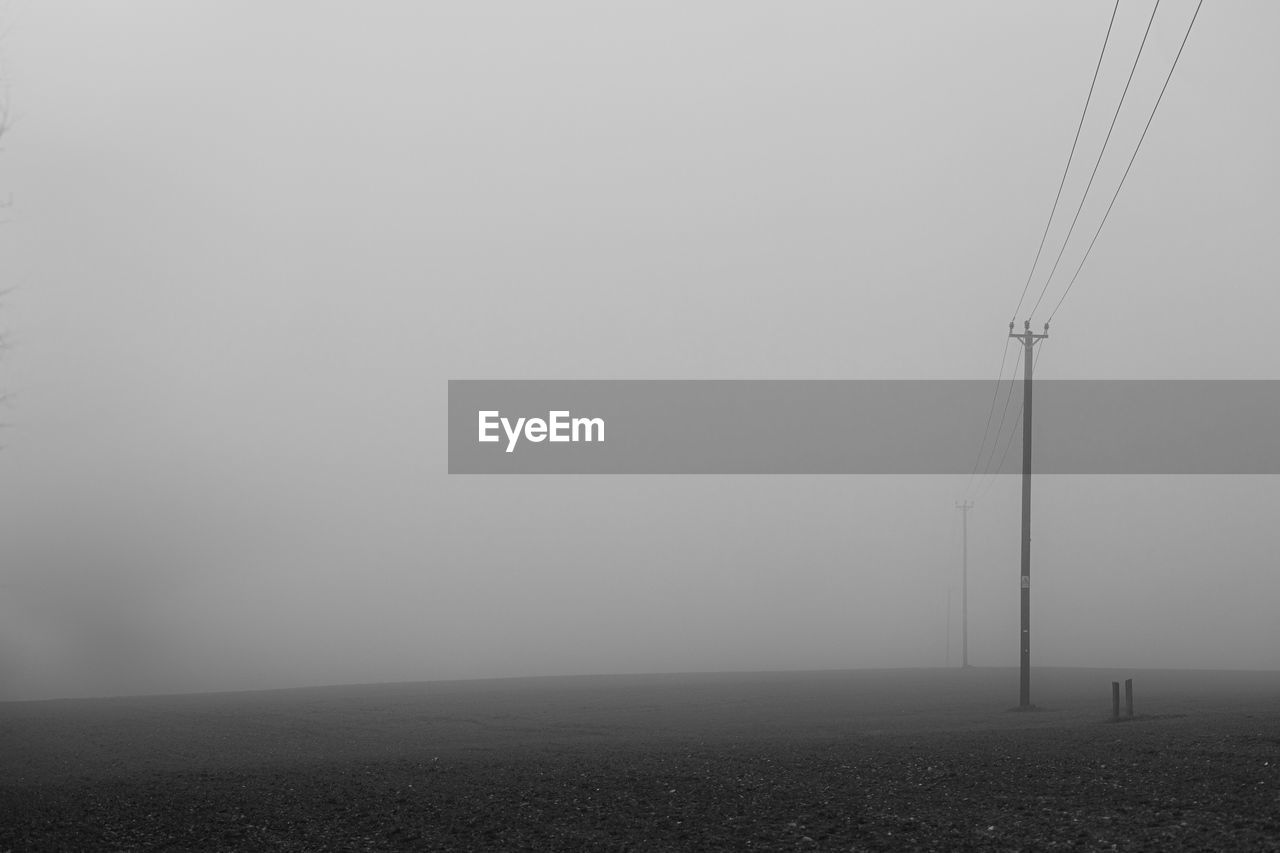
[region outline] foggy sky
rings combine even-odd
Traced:
[[[421,3],[37,2],[5,7],[0,62],[12,123],[0,153],[4,287],[4,449],[0,456],[0,698],[15,698],[535,674],[942,665],[948,588],[954,591],[952,662],[958,660],[959,513],[967,477],[449,477],[445,472],[447,379],[992,379],[1054,195],[1111,11],[1111,3]],[[1047,378],[1276,379],[1280,366],[1268,322],[1280,312],[1278,7],[1242,1],[1206,3],[1122,194],[1047,342],[1036,375]],[[1275,477],[1040,477],[1035,482],[1032,664],[1280,668]],[[1018,505],[1017,478],[1003,478],[970,515],[970,645],[974,664],[1017,664]],[[1147,117],[1195,4],[1164,2],[1079,228],[1091,235]],[[1063,202],[1073,212],[1150,13],[1147,4],[1122,4]],[[1086,239],[1062,261],[1073,270]]]

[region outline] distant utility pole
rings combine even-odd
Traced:
[[[972,502],[965,501],[955,503],[956,508],[962,511],[963,548],[962,555],[962,668],[969,667],[967,652],[968,645],[967,640],[967,513],[973,506]]]
[[[1031,708],[1030,695],[1030,581],[1032,422],[1033,349],[1037,342],[1048,337],[1049,323],[1045,322],[1043,334],[1030,333],[1030,323],[1028,319],[1024,324],[1024,333],[1015,334],[1013,320],[1009,325],[1009,337],[1021,341],[1025,348],[1023,425],[1022,512],[1021,584],[1020,690],[1020,709]]]
[[[950,667],[951,619],[951,607],[952,589],[948,588],[947,602],[946,637],[946,667]]]

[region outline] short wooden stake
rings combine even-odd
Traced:
[[[1112,697],[1113,719],[1118,720],[1120,713],[1120,683],[1116,681],[1112,681]]]
[[[1125,694],[1126,716],[1130,718],[1134,717],[1133,706],[1133,683],[1131,678],[1124,681]]]

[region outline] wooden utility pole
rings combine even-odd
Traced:
[[[951,622],[951,607],[952,589],[948,587],[947,594],[947,602],[946,635],[946,651],[945,664],[949,669],[950,663]]]
[[[1028,709],[1032,707],[1030,700],[1030,573],[1031,507],[1032,433],[1032,407],[1033,349],[1037,342],[1048,337],[1049,325],[1045,322],[1043,334],[1030,333],[1028,319],[1024,324],[1024,333],[1014,334],[1014,322],[1009,323],[1009,337],[1023,342],[1025,353],[1024,382],[1024,400],[1022,416],[1023,434],[1022,503],[1022,536],[1020,581],[1021,591],[1020,687],[1020,709]]]
[[[962,513],[962,540],[963,544],[962,557],[962,668],[969,667],[967,652],[968,647],[967,638],[967,513],[973,506],[972,502],[965,501],[954,504]]]

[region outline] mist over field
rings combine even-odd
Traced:
[[[960,477],[686,476],[451,476],[446,473],[446,384],[449,379],[991,379],[1074,131],[1110,3],[632,4],[205,3],[40,1],[8,6],[0,59],[12,120],[0,157],[2,279],[0,388],[9,391],[0,464],[0,700],[510,676],[939,666],[960,661]],[[1277,379],[1280,369],[1267,322],[1279,313],[1280,57],[1274,49],[1280,5],[1206,4],[1136,164],[1035,369],[1039,378]],[[1280,480],[1259,476],[1043,476],[1035,478],[1033,666],[1280,670]],[[1000,668],[1018,663],[1019,482],[998,477],[969,514],[969,662]],[[1116,142],[1132,147],[1195,3],[1165,3]],[[1147,13],[1121,7],[1113,37],[1128,51],[1141,36]],[[1097,84],[1109,112],[1129,70],[1117,56]],[[1081,145],[1100,145],[1106,123],[1085,124]],[[1125,163],[1117,156],[1098,175],[1112,187]]]

